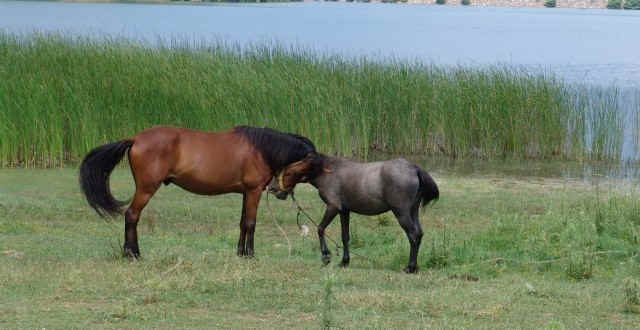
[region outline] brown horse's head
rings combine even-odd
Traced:
[[[323,155],[316,153],[309,153],[304,159],[290,164],[286,166],[280,171],[276,175],[269,184],[268,188],[269,192],[273,193],[278,199],[285,199],[293,190],[298,183],[304,183],[316,177],[319,172],[323,170]]]

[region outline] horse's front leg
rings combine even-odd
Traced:
[[[240,234],[237,247],[237,255],[240,256],[245,256],[246,254],[246,248],[245,244],[246,240],[246,203],[247,199],[246,194],[243,194],[243,201],[241,214],[240,225]]]
[[[326,245],[324,234],[326,227],[330,224],[337,214],[338,210],[334,207],[328,205],[326,209],[322,220],[318,227],[318,234],[319,238],[323,264],[326,265],[330,262],[330,252]]]
[[[349,211],[340,213],[341,227],[341,235],[343,246],[343,257],[340,266],[344,267],[348,266],[349,262],[350,262],[349,245],[350,234],[349,233],[349,225],[350,215]]]
[[[261,196],[262,192],[262,189],[255,189],[245,193],[243,205],[243,211],[245,214],[244,220],[246,236],[246,244],[244,247],[244,255],[248,257],[254,257],[254,234],[255,230],[256,222],[257,211]],[[243,238],[241,232],[241,240]]]

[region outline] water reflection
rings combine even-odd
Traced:
[[[589,162],[554,160],[496,160],[474,159],[453,159],[449,157],[408,155],[403,156],[379,153],[370,156],[369,161],[390,159],[398,157],[403,157],[419,165],[428,171],[445,175],[462,176],[501,176],[521,178],[549,178],[573,180],[581,180],[588,184],[601,180],[609,181],[610,180],[627,182],[631,183],[640,177],[640,162],[636,161],[606,162]]]

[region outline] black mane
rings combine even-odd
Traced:
[[[314,144],[308,138],[296,134],[280,132],[270,128],[262,128],[246,126],[238,126],[233,129],[248,140],[260,152],[272,171],[276,172],[289,164],[303,159],[308,153],[317,154]]]

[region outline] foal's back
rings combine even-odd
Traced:
[[[405,209],[410,207],[414,204],[418,194],[419,182],[415,165],[402,158],[385,161],[365,163],[356,162],[341,158],[329,157],[326,166],[330,172],[322,175],[312,182],[318,189],[324,201],[342,211],[351,211],[362,214],[369,215],[379,214],[394,209]]]

